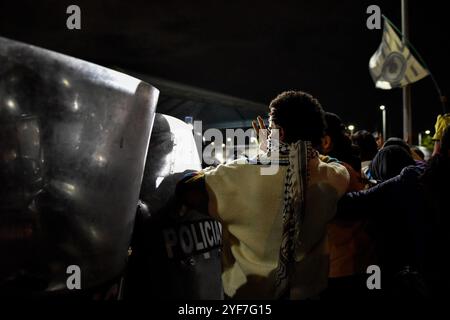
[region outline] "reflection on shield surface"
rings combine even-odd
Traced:
[[[0,293],[35,293],[66,290],[67,266],[74,265],[81,267],[81,289],[89,289],[120,275],[125,266],[152,125],[159,91],[150,85],[130,76],[81,60],[0,37],[0,261]]]

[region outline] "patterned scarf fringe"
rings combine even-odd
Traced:
[[[285,296],[289,296],[289,286],[291,274],[296,260],[296,254],[301,244],[300,239],[301,226],[304,220],[306,190],[308,185],[309,179],[308,161],[319,156],[312,146],[311,142],[300,141],[290,144],[280,143],[276,146],[269,142],[269,150],[268,154],[273,157],[273,154],[278,152],[279,157],[281,161],[288,160],[288,165],[284,182],[284,203],[282,211],[283,223],[282,238],[279,255],[279,263],[274,273],[275,279],[275,297],[278,298]]]

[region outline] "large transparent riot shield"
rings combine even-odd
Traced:
[[[223,291],[221,276],[221,260],[222,228],[219,222],[211,218],[208,213],[184,208],[175,195],[177,183],[187,174],[201,169],[201,163],[190,126],[178,119],[166,115],[156,114],[140,196],[143,201],[139,206],[133,238],[131,255],[126,279],[124,299],[141,299],[145,300],[160,299],[223,299]]]
[[[125,268],[154,114],[159,91],[150,85],[130,76],[91,63],[53,52],[0,37],[0,295],[55,294],[87,290],[99,286],[120,275]]]

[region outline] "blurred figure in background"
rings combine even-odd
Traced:
[[[365,283],[367,278],[366,271],[367,266],[375,263],[375,257],[374,244],[368,235],[365,229],[366,223],[365,219],[356,219],[353,221],[342,221],[335,219],[328,226],[328,242],[330,250],[330,261],[329,284],[328,288],[323,297],[325,299],[354,299],[363,295],[367,292]],[[338,161],[346,167],[350,175],[350,184],[347,190],[349,192],[362,190],[366,187],[361,175],[361,160],[358,155],[360,151],[357,146],[353,146],[350,138],[346,132],[345,126],[341,119],[336,114],[330,113],[326,113],[325,118],[327,123],[327,127],[322,144],[322,153],[327,156],[321,158],[325,161]]]
[[[345,163],[351,166],[355,171],[360,171],[361,167],[361,163],[349,137],[346,133],[346,129],[344,124],[340,117],[334,113],[326,112],[325,115],[326,126],[324,139],[322,139],[321,154]]]
[[[376,140],[370,132],[363,130],[355,133],[352,137],[352,142],[359,147],[361,164],[361,171],[363,176],[367,178],[367,172],[370,164],[372,160],[378,152],[378,148]]]
[[[406,142],[403,139],[395,137],[391,137],[384,143],[383,148],[386,147],[394,145],[401,147],[410,154],[415,161],[423,162],[423,158],[417,153],[415,152],[413,147],[412,147]]]
[[[378,149],[381,149],[384,143],[385,137],[383,137],[382,133],[378,131],[376,131],[372,133],[372,134],[376,142]]]
[[[403,169],[400,174],[370,189],[345,195],[339,203],[337,218],[345,220],[360,219],[362,215],[369,217],[370,227],[376,240],[377,252],[379,263],[383,276],[384,288],[383,292],[389,297],[401,298],[434,297],[446,296],[450,283],[448,277],[448,269],[445,263],[446,259],[445,253],[450,242],[448,230],[449,221],[448,186],[450,179],[450,130],[448,126],[443,132],[439,151],[430,160],[426,166],[411,165]],[[383,179],[394,174],[394,169],[383,169],[379,171]],[[411,161],[405,150],[401,152],[394,151],[406,160],[403,165]],[[393,168],[400,170],[401,165],[395,164]],[[391,149],[384,157],[392,156]],[[392,146],[385,149],[400,147]]]
[[[438,116],[435,125],[435,133],[433,137],[433,139],[435,142],[433,153],[433,155],[438,154],[441,146],[441,141],[445,128],[449,126],[450,124],[450,113],[446,113],[448,114],[440,115]]]
[[[407,152],[403,147],[396,145],[389,145],[391,146],[384,147],[377,153],[370,165],[370,171],[369,169],[370,178],[378,182],[382,182],[390,179],[400,174],[400,173],[405,167],[416,164],[415,163],[410,153]]]
[[[417,161],[425,161],[425,159],[426,157],[424,152],[417,146],[412,146],[411,149],[412,153],[418,157]]]

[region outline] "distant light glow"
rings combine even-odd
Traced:
[[[70,87],[70,83],[67,79],[63,78],[62,81],[62,82],[65,86],[69,88]]]
[[[11,161],[16,159],[17,158],[17,154],[14,150],[9,153],[6,153],[5,156],[5,160],[7,161]]]
[[[381,111],[384,111],[386,109],[384,105],[382,105],[379,107]]]
[[[16,105],[14,101],[11,99],[7,99],[6,102],[7,108],[8,106],[11,110],[15,110],[16,109]]]
[[[425,134],[430,135],[431,131],[430,130],[426,130],[425,133]]]
[[[97,162],[98,166],[103,167],[106,165],[107,161],[106,157],[103,156],[103,155],[96,153],[93,157],[96,162]]]
[[[351,132],[352,131],[355,129],[355,126],[353,125],[349,125],[348,128]]]
[[[71,192],[75,191],[75,186],[71,184],[67,183],[63,183],[63,187],[64,186],[66,190]]]
[[[376,82],[376,87],[381,89],[386,90],[392,89],[392,88],[391,84],[387,81],[384,81],[380,80]]]
[[[65,193],[74,196],[77,191],[77,189],[75,185],[74,184],[58,180],[53,180],[51,183],[55,188]]]

